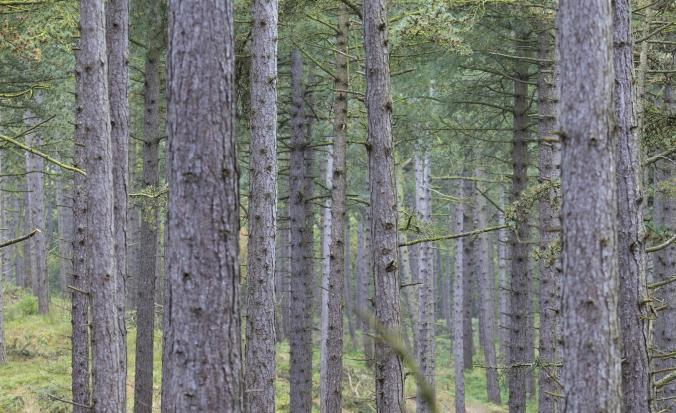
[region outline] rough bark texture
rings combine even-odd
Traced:
[[[616,234],[617,204],[615,173],[615,140],[612,135],[613,114],[612,108],[613,75],[612,52],[612,26],[610,0],[591,0],[583,3],[566,0],[561,2],[558,17],[559,21],[561,69],[560,129],[562,140],[562,166],[563,314],[563,356],[564,412],[619,412],[622,406],[619,330],[617,315],[618,287],[617,238]]]
[[[477,267],[480,308],[480,329],[482,330],[484,359],[488,401],[497,404],[501,403],[497,366],[497,361],[494,338],[496,337],[495,330],[495,298],[493,284],[491,279],[494,275],[491,270],[492,266],[488,263],[493,259],[489,247],[489,233],[483,233],[476,238],[477,255]],[[474,213],[478,228],[484,228],[488,227],[487,207],[485,198],[481,195],[476,198]],[[475,175],[480,182],[484,177],[484,173],[477,168]]]
[[[464,274],[462,286],[464,290],[463,297],[463,309],[464,313],[463,322],[463,332],[465,339],[463,340],[464,364],[464,370],[471,370],[473,367],[474,343],[474,333],[472,321],[474,303],[473,292],[473,281],[475,273],[475,237],[468,237],[463,243],[463,270]],[[463,224],[464,231],[470,231],[475,229],[472,216],[472,212],[475,207],[475,192],[473,182],[469,180],[463,180],[462,182],[465,201]],[[465,153],[465,164],[463,170],[463,176],[471,176],[472,172],[471,163],[474,156],[470,145]]]
[[[305,254],[303,237],[307,229],[304,208],[307,198],[304,186],[304,156],[306,144],[303,129],[302,61],[298,49],[292,52],[292,130],[291,153],[289,168],[289,201],[291,268],[291,291],[289,345],[290,349],[290,411],[304,413],[311,411],[312,369],[312,334],[311,315],[307,310],[311,307],[311,300],[313,282],[312,275],[306,273],[304,264]]]
[[[561,390],[558,380],[558,365],[561,361],[561,349],[558,344],[561,336],[560,330],[561,296],[561,268],[560,255],[555,247],[560,229],[559,206],[559,191],[553,186],[560,178],[560,142],[555,134],[556,122],[555,107],[558,99],[556,88],[556,67],[550,62],[553,57],[550,32],[543,27],[538,36],[538,46],[539,72],[537,89],[539,122],[539,184],[549,186],[539,202],[539,242],[540,260],[539,264],[540,278],[539,309],[540,322],[539,335],[539,354],[542,363],[539,376],[539,412],[560,412],[560,398],[556,396]],[[543,21],[543,26],[551,23]]]
[[[369,303],[369,293],[372,282],[372,266],[369,259],[370,243],[367,239],[367,234],[370,228],[370,224],[368,220],[368,213],[364,213],[358,223],[357,258],[357,306],[361,329],[362,343],[364,355],[368,365],[373,365],[373,342],[371,338],[369,325],[364,316],[366,314],[371,314],[371,307]]]
[[[509,252],[508,253],[509,240],[508,229],[503,229],[496,232],[498,270],[499,296],[499,332],[501,351],[501,364],[506,367],[509,363],[510,331],[510,304],[509,281],[507,268]],[[504,191],[500,192],[500,201],[503,211],[498,211],[498,221],[499,225],[505,225],[505,219],[504,208],[506,204]]]
[[[640,155],[639,136],[636,129],[635,102],[633,79],[633,65],[631,29],[631,13],[629,0],[613,0],[614,93],[615,126],[617,197],[617,242],[619,265],[619,291],[618,314],[622,336],[622,380],[623,412],[651,412],[652,389],[648,355],[649,341],[649,323],[650,315],[644,301],[648,296],[647,289],[643,215],[643,196],[641,186]]]
[[[434,387],[434,342],[435,328],[434,299],[434,279],[433,256],[430,243],[420,243],[418,247],[418,279],[421,284],[418,289],[418,318],[417,361],[422,375],[428,386]],[[424,228],[431,223],[430,171],[431,167],[429,151],[418,147],[415,154],[416,188],[416,213],[419,224]],[[423,396],[422,382],[417,387],[416,409],[418,413],[426,413],[431,411],[432,407]]]
[[[376,322],[380,324],[379,328],[386,330],[398,340],[401,334],[400,327],[399,282],[398,273],[397,208],[391,119],[392,115],[392,102],[390,92],[390,83],[386,0],[363,0],[364,43],[366,60],[366,102],[368,122],[367,144],[371,217],[372,247],[375,282],[375,296]],[[401,358],[385,340],[378,344],[379,351],[375,354],[376,411],[392,413],[404,411],[403,394],[403,370]]]
[[[466,338],[464,334],[464,330],[462,321],[464,317],[464,301],[463,297],[464,291],[463,285],[464,271],[464,265],[463,261],[464,255],[463,246],[465,238],[457,238],[455,241],[455,279],[453,289],[453,330],[452,351],[454,360],[455,384],[455,413],[465,413],[464,372],[464,347],[463,342]],[[454,208],[453,233],[460,233],[464,231],[464,207],[461,202]],[[459,185],[459,199],[464,196],[463,186]]]
[[[331,276],[331,226],[332,218],[331,205],[332,199],[328,196],[323,203],[323,207],[321,211],[321,282],[319,292],[321,298],[319,301],[321,322],[320,329],[320,396],[326,393],[328,369],[327,346],[328,342],[329,314],[329,280]],[[320,167],[320,174],[323,178],[324,184],[326,188],[332,188],[333,156],[333,144],[327,146],[326,160]]]
[[[345,225],[345,260],[344,295],[345,316],[347,323],[351,341],[352,349],[356,349],[356,339],[354,303],[354,299],[351,254],[351,232],[350,219],[346,210]]]
[[[124,359],[126,355],[121,348],[120,337],[124,328],[120,324],[122,317],[118,312],[118,289],[115,250],[115,235],[111,131],[109,107],[105,29],[105,13],[103,1],[98,0],[80,0],[81,49],[78,55],[81,60],[79,76],[82,82],[82,131],[85,144],[87,179],[86,189],[87,203],[86,238],[87,242],[86,269],[89,275],[90,294],[92,313],[92,403],[96,412],[117,413],[125,410],[125,396],[126,376]]]
[[[127,0],[106,0],[106,41],[108,64],[108,87],[110,110],[111,138],[112,146],[113,182],[114,246],[117,272],[115,276],[117,287],[117,312],[119,319],[118,325],[120,329],[118,341],[122,374],[118,378],[121,382],[117,387],[121,391],[120,398],[126,405],[126,385],[127,363],[125,316],[126,302],[126,290],[127,218],[128,186],[128,146],[129,130],[128,71],[129,5]],[[141,410],[147,413],[151,410]]]
[[[330,264],[331,268],[328,285],[328,333],[326,339],[327,367],[326,386],[320,397],[322,412],[340,412],[342,408],[341,390],[342,386],[343,306],[345,243],[345,236],[346,164],[348,103],[347,99],[348,79],[348,39],[349,17],[347,6],[341,2],[337,24],[336,44],[337,50],[335,55],[336,75],[334,86],[335,90],[333,137],[333,152],[331,206]]]
[[[26,241],[32,248],[30,259],[33,293],[38,299],[38,312],[45,315],[49,310],[48,278],[46,257],[47,251],[47,233],[45,214],[44,165],[44,159],[25,151],[27,196],[28,224],[29,231],[38,228],[40,232]],[[43,143],[43,138],[37,133],[33,133],[26,136],[26,145],[40,149]],[[33,113],[27,112],[24,121],[29,126],[33,126],[39,122]]]
[[[139,265],[136,283],[137,332],[134,395],[134,413],[151,413],[153,404],[153,374],[155,311],[155,298],[158,248],[159,214],[157,200],[151,197],[140,206],[140,224],[138,252]],[[150,0],[147,18],[148,30],[144,71],[144,98],[142,155],[143,161],[142,184],[143,189],[152,193],[158,191],[159,177],[158,161],[159,155],[159,143],[163,129],[160,119],[160,61],[163,44],[164,27],[160,0]]]
[[[89,362],[90,344],[90,327],[89,323],[90,305],[90,297],[89,292],[90,284],[86,264],[86,236],[87,218],[86,177],[80,174],[73,174],[73,206],[72,213],[73,231],[71,235],[72,243],[72,261],[73,265],[71,285],[71,361],[72,372],[71,377],[71,386],[73,405],[73,413],[89,413],[89,409],[82,406],[89,406],[91,401],[90,388],[90,366]],[[83,117],[85,113],[83,96],[82,60],[79,56],[80,52],[76,50],[76,102],[73,165],[81,169],[86,169],[85,139]]]
[[[531,361],[529,350],[533,344],[529,334],[531,301],[530,294],[530,278],[528,266],[529,247],[527,243],[528,237],[528,210],[518,210],[515,217],[516,230],[510,232],[511,268],[510,293],[510,356],[508,368],[509,406],[511,413],[524,413],[526,405],[526,392],[532,369],[530,365]],[[511,201],[515,202],[526,188],[528,181],[527,171],[528,163],[528,103],[527,66],[520,61],[515,64],[514,82],[513,143],[512,154],[513,170],[511,196]],[[521,56],[525,55],[527,33],[517,33],[516,54]]]
[[[237,413],[243,410],[240,304],[238,172],[235,151],[234,120],[234,66],[233,1],[169,0],[168,107],[169,144],[167,164],[169,190],[167,234],[167,286],[164,301],[164,330],[162,385],[162,412],[215,411]]]
[[[140,197],[130,197],[128,207],[127,216],[128,220],[127,229],[127,273],[126,284],[127,302],[129,307],[136,308],[137,288],[138,279],[140,275],[140,222],[141,216],[140,205],[142,202]],[[137,153],[137,143],[133,140],[129,142],[129,154],[128,158],[129,172],[129,192],[136,192],[140,188],[138,168],[136,167]]]
[[[251,136],[250,151],[251,155],[248,228],[249,232],[247,260],[247,296],[245,398],[247,409],[252,412],[271,413],[275,408],[274,378],[275,372],[275,314],[273,305],[275,301],[274,286],[276,242],[277,176],[276,147],[277,107],[276,103],[277,53],[277,29],[278,7],[277,0],[255,0],[252,6],[251,114],[250,119]]]

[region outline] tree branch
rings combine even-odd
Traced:
[[[501,225],[479,229],[473,231],[436,237],[419,239],[401,243],[398,245],[399,247],[415,245],[420,243],[429,242],[433,242],[451,239],[455,239],[465,237],[478,235],[483,233],[490,232],[510,227],[505,224]]]
[[[676,235],[673,235],[673,236],[661,244],[646,248],[646,253],[651,253],[656,252],[665,248],[666,248],[675,241],[676,241]]]
[[[1,244],[0,243],[0,248],[4,248],[11,245],[24,241],[32,237],[38,233],[42,231],[36,228],[28,234],[18,238],[12,240],[6,241]]]

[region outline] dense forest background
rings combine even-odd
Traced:
[[[354,411],[483,412],[676,412],[676,105],[673,94],[676,65],[676,6],[663,0],[524,1],[246,0],[0,0],[0,412]]]

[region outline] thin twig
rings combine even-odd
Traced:
[[[40,230],[36,228],[28,234],[18,238],[4,242],[0,244],[0,248],[2,248],[21,242],[30,238],[40,232],[42,232]]]

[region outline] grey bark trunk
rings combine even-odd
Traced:
[[[563,315],[563,356],[564,412],[620,412],[622,403],[621,388],[621,361],[617,313],[618,291],[617,232],[617,200],[615,174],[615,140],[612,134],[613,117],[612,108],[613,81],[611,4],[609,0],[591,0],[584,3],[564,0],[560,5],[558,17],[560,38],[558,47],[561,58],[561,91],[559,128],[562,138],[562,167]]]
[[[274,286],[277,220],[276,214],[277,208],[277,136],[276,132],[277,122],[276,88],[277,68],[277,29],[278,5],[276,0],[266,1],[258,0],[252,4],[252,28],[251,106],[250,181],[248,221],[249,229],[247,264],[247,300],[245,398],[247,410],[265,413],[272,413],[275,409],[274,379],[275,375],[275,307],[270,304],[275,302]]]
[[[561,261],[556,246],[561,225],[559,215],[560,210],[559,201],[560,193],[554,185],[560,180],[561,147],[558,136],[554,135],[556,128],[556,115],[558,72],[556,63],[549,63],[554,56],[551,45],[551,33],[543,27],[538,36],[538,59],[540,59],[537,91],[538,97],[539,131],[539,184],[549,186],[539,202],[540,261],[539,265],[540,277],[539,310],[540,321],[539,336],[539,353],[542,363],[539,376],[539,412],[558,412],[561,408],[561,400],[557,396],[561,390],[559,383],[558,365],[562,362],[559,341],[561,337],[560,327],[561,305]],[[551,22],[542,22],[544,27]]]
[[[243,412],[243,401],[240,302],[238,172],[235,151],[234,118],[234,52],[233,1],[169,0],[168,90],[167,107],[169,145],[167,162],[169,190],[166,255],[167,270],[164,312],[164,330],[162,383],[162,412],[202,411]]]
[[[127,215],[128,220],[127,229],[127,273],[126,286],[127,300],[129,307],[136,308],[137,289],[137,285],[140,274],[140,221],[141,217],[140,213],[139,198],[129,198],[128,212]],[[140,186],[136,165],[137,153],[136,143],[133,140],[129,142],[129,154],[128,158],[129,172],[129,187],[131,192],[135,192]]]
[[[38,312],[43,315],[49,312],[49,294],[46,256],[47,250],[47,231],[45,215],[44,166],[44,159],[36,155],[26,152],[25,157],[27,193],[28,227],[32,230],[37,228],[41,231],[25,242],[32,244],[32,248],[30,260],[31,265],[32,285],[33,294],[38,298]],[[26,136],[26,145],[40,149],[44,141],[40,134],[33,133]],[[32,126],[38,123],[34,115],[28,111],[24,120],[26,124]]]
[[[136,280],[137,335],[135,352],[136,356],[134,394],[134,413],[151,413],[153,405],[153,375],[155,312],[155,299],[158,250],[159,213],[156,199],[151,198],[140,206],[140,224],[138,253],[139,271]],[[146,191],[157,192],[159,183],[158,159],[159,155],[159,144],[162,132],[160,117],[160,61],[163,44],[164,23],[162,16],[162,8],[160,0],[151,0],[149,4],[147,45],[144,70],[144,106],[142,155],[143,161],[142,186]]]
[[[117,273],[114,275],[117,286],[117,293],[116,297],[119,333],[117,337],[120,356],[120,368],[122,372],[118,378],[121,382],[117,385],[123,405],[126,405],[126,386],[127,364],[125,315],[126,305],[126,293],[127,215],[128,189],[128,148],[129,126],[128,77],[128,47],[129,7],[128,0],[107,0],[106,5],[106,41],[108,64],[108,87],[110,110],[110,130],[112,146],[113,183],[114,247]]]
[[[95,412],[118,413],[125,410],[125,392],[126,382],[125,361],[126,353],[121,350],[121,337],[124,327],[120,324],[123,319],[118,310],[118,288],[115,252],[115,236],[112,151],[105,30],[105,13],[103,1],[95,0],[81,0],[80,5],[81,49],[79,53],[82,102],[82,131],[85,144],[87,180],[86,187],[87,204],[86,215],[86,270],[89,275],[90,294],[92,313],[92,402]]]
[[[464,361],[465,359],[463,341],[467,338],[464,334],[464,328],[462,320],[464,319],[464,300],[463,296],[465,292],[463,287],[464,269],[464,245],[465,238],[457,238],[455,241],[455,276],[453,290],[453,331],[452,350],[454,362],[455,384],[455,413],[465,413]],[[460,233],[464,231],[464,207],[462,203],[458,203],[454,209],[453,228],[453,232]],[[459,185],[458,198],[464,198],[463,184]]]
[[[345,311],[351,343],[352,349],[356,349],[356,342],[354,302],[353,284],[351,256],[351,227],[348,213],[346,211],[345,224],[345,267],[344,290],[344,299]]]
[[[527,243],[528,235],[528,210],[519,210],[515,218],[516,222],[516,229],[510,233],[511,267],[510,298],[510,359],[508,368],[509,406],[511,413],[524,413],[526,406],[526,394],[532,373],[530,351],[532,344],[529,320],[531,316],[530,277],[528,266],[529,247]],[[527,66],[521,61],[515,64],[513,123],[514,130],[512,156],[513,170],[511,197],[512,202],[516,201],[527,187],[528,147],[528,84]],[[524,47],[528,37],[526,33],[517,33],[516,54],[523,57],[526,53]]]
[[[418,318],[417,361],[422,375],[428,386],[434,389],[434,345],[435,325],[434,302],[434,279],[433,256],[430,243],[419,243],[418,248],[418,277],[421,284],[418,289]],[[429,226],[431,221],[430,174],[431,167],[429,151],[418,146],[415,156],[416,184],[416,209],[417,219],[422,227]],[[424,413],[430,412],[432,407],[423,396],[422,383],[418,383],[417,392],[417,413]]]
[[[468,237],[463,243],[463,254],[464,276],[462,280],[463,296],[463,309],[464,313],[463,322],[463,333],[465,338],[463,342],[464,361],[463,365],[465,370],[471,370],[473,367],[474,343],[474,332],[472,322],[473,308],[474,304],[473,289],[473,280],[475,273],[475,241],[474,237]],[[475,207],[475,191],[472,181],[468,180],[462,180],[465,203],[463,225],[464,231],[475,230],[471,212]],[[472,172],[472,168],[468,166],[472,161],[473,154],[470,147],[465,154],[465,161],[466,165],[463,169],[463,176],[470,176]]]
[[[358,223],[357,263],[357,284],[358,292],[357,305],[362,335],[362,343],[364,356],[369,366],[373,366],[373,342],[371,339],[369,324],[365,317],[366,314],[371,314],[371,310],[369,294],[372,283],[372,273],[369,256],[369,252],[370,244],[367,238],[370,226],[370,222],[368,219],[368,213],[363,213],[362,218]]]
[[[320,329],[320,402],[326,392],[328,371],[328,362],[327,351],[329,324],[329,280],[331,276],[331,225],[332,217],[331,206],[332,200],[330,196],[324,199],[322,211],[321,212],[321,283],[319,291],[321,298],[319,301],[321,322]],[[327,146],[326,161],[320,167],[320,174],[323,177],[325,188],[332,188],[333,156],[333,144]]]
[[[636,125],[631,28],[631,13],[629,0],[613,0],[613,35],[614,93],[616,161],[617,197],[617,243],[619,263],[619,291],[618,314],[622,336],[622,380],[623,412],[652,412],[652,388],[648,355],[649,341],[649,308],[644,304],[648,295],[647,288],[645,246],[645,230],[643,222],[643,196],[641,187],[640,148]]]
[[[3,298],[3,288],[4,284],[8,279],[8,274],[4,271],[6,266],[5,264],[8,259],[8,257],[3,250],[1,257],[2,261],[0,264],[2,271],[0,274],[0,365],[5,364],[6,360],[6,355],[4,335],[4,321]],[[10,231],[6,231],[5,213],[6,209],[4,194],[0,194],[0,231],[3,235],[2,239],[8,239],[11,237],[5,236]],[[2,154],[0,154],[0,173],[4,172],[3,165],[4,167],[4,160]],[[0,182],[4,183],[5,179],[0,179]]]
[[[497,404],[501,403],[497,366],[497,361],[494,338],[496,337],[495,330],[495,304],[493,284],[491,279],[495,275],[490,271],[491,267],[489,262],[492,258],[489,247],[489,234],[485,233],[478,236],[476,240],[477,254],[477,261],[478,285],[480,305],[480,329],[482,330],[484,359],[486,378],[487,394],[489,402]],[[479,229],[488,227],[487,207],[485,198],[481,195],[476,198],[476,204],[474,210],[475,220]],[[484,173],[478,168],[474,174],[478,179],[477,185],[484,177]]]
[[[335,55],[336,75],[334,85],[335,91],[333,137],[333,147],[331,207],[330,264],[331,269],[328,284],[328,333],[326,337],[326,360],[327,366],[326,385],[320,397],[320,412],[341,412],[342,408],[341,388],[342,384],[343,310],[343,302],[345,270],[344,265],[345,256],[346,180],[346,150],[348,103],[347,97],[348,81],[348,42],[349,16],[346,4],[341,3],[338,16],[336,40],[337,51]]]
[[[401,330],[399,296],[397,222],[397,209],[391,120],[392,116],[392,102],[390,92],[389,56],[388,51],[387,9],[385,0],[363,0],[364,43],[366,60],[366,101],[368,123],[367,132],[367,144],[371,216],[372,248],[375,282],[375,300],[376,320],[380,329],[385,330],[397,340],[400,340]],[[401,357],[395,351],[392,345],[385,340],[378,344],[379,349],[375,356],[376,411],[392,413],[404,411],[403,392],[403,370]]]
[[[305,192],[304,178],[306,174],[304,160],[306,141],[303,130],[302,63],[299,50],[293,50],[292,57],[292,127],[291,157],[289,167],[289,203],[291,266],[291,291],[289,345],[290,349],[290,411],[304,413],[311,412],[312,400],[312,331],[311,315],[308,311],[311,307],[312,288],[313,282],[312,273],[307,273],[305,263],[304,235],[308,228],[304,209],[309,197]]]
[[[71,387],[74,413],[89,413],[91,400],[90,387],[90,365],[89,361],[90,347],[90,326],[89,322],[90,308],[90,284],[86,260],[87,197],[86,177],[76,173],[73,177],[72,240],[72,260],[73,266],[71,284],[71,366],[72,370],[71,379]],[[86,169],[85,137],[83,116],[85,115],[84,108],[85,103],[82,89],[84,85],[82,75],[82,60],[79,56],[80,52],[76,50],[76,99],[73,165],[81,169]]]
[[[20,286],[26,288],[33,288],[33,276],[34,272],[32,266],[32,260],[33,252],[32,243],[30,240],[23,243],[22,254],[22,269],[21,274],[22,274]],[[22,229],[22,233],[32,231],[31,223],[30,210],[28,198],[28,192],[25,193],[23,199],[23,209],[21,212],[22,220],[23,218],[21,229]],[[26,182],[25,190],[28,191],[28,185]]]

